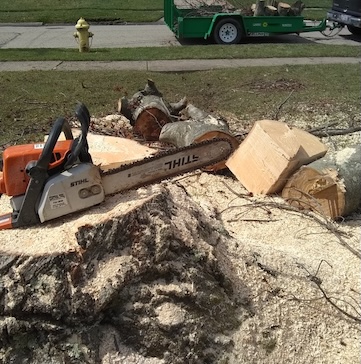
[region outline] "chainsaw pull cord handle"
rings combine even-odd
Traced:
[[[38,223],[40,220],[36,210],[38,201],[48,177],[48,167],[51,160],[54,148],[62,131],[64,131],[66,138],[72,139],[72,135],[70,127],[67,121],[61,117],[56,120],[42,151],[41,155],[37,161],[29,162],[25,169],[30,177],[30,180],[19,212],[14,212],[12,218],[12,227],[19,227]]]
[[[87,135],[90,124],[90,114],[88,108],[84,104],[79,102],[76,107],[75,114],[80,122],[81,124],[81,132],[79,136],[75,139],[71,149],[70,153],[66,162],[64,166],[64,170],[65,169],[69,168],[76,163],[79,157],[80,162],[92,162],[92,159],[88,151],[89,147],[88,148]]]

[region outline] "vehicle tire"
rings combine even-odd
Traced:
[[[240,23],[236,20],[232,18],[222,18],[216,25],[213,32],[214,39],[217,44],[222,44],[226,45],[239,43],[243,35],[243,31]]]
[[[355,27],[356,26],[347,25],[348,30],[353,34],[357,36],[361,36],[361,28]]]

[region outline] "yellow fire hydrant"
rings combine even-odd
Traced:
[[[74,33],[74,37],[79,40],[78,41],[79,47],[79,52],[88,52],[90,48],[89,42],[89,38],[93,37],[93,33],[92,33],[88,31],[89,27],[89,25],[84,18],[81,17],[78,21],[75,27],[78,30]]]

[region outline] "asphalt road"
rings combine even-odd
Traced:
[[[181,43],[161,20],[160,22],[151,24],[111,25],[91,25],[89,30],[94,34],[91,44],[91,48],[114,48],[137,47],[148,47],[179,46],[183,44],[205,44],[210,43],[200,39]],[[0,24],[0,48],[4,49],[13,48],[77,48],[77,43],[73,36],[75,29],[75,25],[43,25],[39,24],[17,25],[12,25]],[[333,37],[326,37],[322,33],[318,32],[303,33],[299,35],[284,35],[269,37],[248,38],[245,43],[312,43],[354,45],[360,45],[360,40],[355,37],[345,28],[337,35]]]

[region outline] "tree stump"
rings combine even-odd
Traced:
[[[307,165],[302,167],[289,179],[282,192],[282,197],[294,206],[304,209],[316,211],[332,218],[336,218],[349,215],[360,207],[361,201],[361,146],[357,145],[337,152],[329,152],[325,157]]]
[[[218,362],[228,343],[218,343],[214,339],[237,328],[240,324],[239,316],[245,309],[240,300],[239,287],[241,282],[236,278],[234,285],[230,280],[231,264],[219,247],[229,244],[230,237],[222,236],[220,222],[205,215],[200,206],[189,198],[183,189],[170,184],[169,188],[154,186],[108,198],[101,206],[96,206],[88,211],[30,228],[0,231],[1,250],[0,255],[0,363],[101,363],[105,354],[111,355],[123,350],[118,360],[108,362],[131,363],[146,363],[149,357],[167,352],[166,361],[172,363],[205,362],[209,360],[204,347],[213,351],[212,362]],[[189,346],[189,337],[195,333],[200,337]],[[129,354],[130,346],[136,352]],[[178,330],[183,335],[173,335]]]

